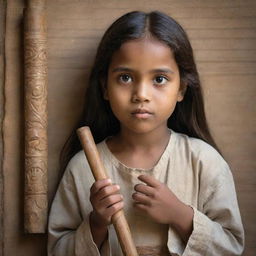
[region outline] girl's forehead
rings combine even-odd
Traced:
[[[170,47],[166,44],[154,38],[145,38],[139,39],[131,40],[127,42],[123,43],[119,50],[118,50],[113,54],[112,59],[110,66],[122,64],[133,65],[143,65],[151,63],[156,65],[172,65],[176,64],[173,54]]]
[[[119,50],[119,52],[126,53],[127,51],[131,54],[132,52],[136,52],[138,51],[142,53],[147,52],[152,52],[152,54],[156,54],[164,52],[169,53],[171,53],[171,50],[169,46],[163,42],[151,37],[146,37],[144,38],[131,40],[124,43],[122,45]]]

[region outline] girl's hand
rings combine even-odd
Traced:
[[[111,180],[109,179],[103,179],[105,180],[100,180],[95,182],[92,186],[90,190],[90,199],[93,209],[93,210],[90,216],[90,219],[94,226],[101,227],[105,227],[111,223],[111,219],[112,215],[116,213],[118,211],[123,208],[123,197],[119,192],[120,188],[119,186],[115,184],[111,184]]]
[[[138,184],[134,187],[136,192],[132,196],[135,201],[135,207],[142,210],[146,211],[147,214],[158,223],[165,224],[173,225],[180,234],[186,241],[192,231],[193,209],[181,202],[169,188],[164,184],[160,182],[153,177],[148,175],[141,175],[137,178],[147,185],[142,184]]]

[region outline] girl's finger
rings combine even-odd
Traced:
[[[121,201],[117,203],[116,203],[108,208],[107,207],[106,214],[107,216],[111,216],[123,208],[124,204],[124,203],[125,202]]]
[[[148,210],[148,206],[147,205],[135,202],[134,205],[135,208],[146,211]]]
[[[146,185],[142,184],[138,184],[134,186],[135,191],[145,194],[148,196],[153,196],[155,192],[155,189],[153,187]]]
[[[132,197],[136,202],[137,203],[146,205],[150,205],[151,203],[151,199],[147,196],[143,194],[139,193],[133,193]]]
[[[120,186],[115,184],[116,185],[109,185],[102,188],[97,192],[96,196],[98,200],[100,200],[104,199],[104,198],[114,194],[118,194],[116,193],[120,190]]]
[[[110,179],[101,179],[103,180],[99,180],[95,182],[94,182],[90,189],[91,194],[94,194],[102,188],[111,184],[112,183]]]
[[[117,203],[123,200],[123,196],[119,194],[114,194],[116,195],[113,195],[106,197],[102,200],[100,202],[101,207],[106,208],[108,208]]]
[[[137,177],[139,178],[138,179],[147,184],[148,186],[155,187],[155,188],[160,186],[162,184],[152,176],[148,175],[141,175]]]

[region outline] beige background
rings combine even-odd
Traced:
[[[188,32],[194,51],[203,84],[207,115],[215,138],[225,157],[232,169],[236,184],[238,197],[246,235],[246,248],[243,255],[251,256],[256,254],[256,179],[255,157],[256,147],[255,141],[256,127],[255,113],[256,79],[256,4],[254,0],[163,0],[159,1],[147,0],[112,0],[108,1],[100,0],[72,0],[48,0],[47,12],[48,16],[49,76],[49,199],[51,202],[58,179],[59,168],[58,161],[59,153],[64,141],[80,112],[83,100],[81,96],[85,89],[88,73],[92,63],[97,45],[103,32],[113,20],[128,11],[137,9],[146,11],[158,9],[164,11],[178,20]],[[0,101],[1,132],[3,124],[3,140],[0,144],[1,165],[0,174],[0,231],[1,253],[5,256],[22,256],[46,255],[46,235],[31,235],[23,234],[23,149],[24,145],[23,134],[23,91],[22,38],[22,15],[24,4],[23,0],[0,0]]]

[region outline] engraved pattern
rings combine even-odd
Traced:
[[[25,193],[26,195],[37,194],[46,194],[47,190],[47,171],[46,173],[47,168],[46,163],[46,158],[44,162],[42,159],[38,158],[28,158],[24,160],[26,161],[25,185]]]
[[[48,146],[47,135],[47,45],[44,20],[44,10],[39,12],[34,8],[28,9],[26,11],[28,15],[24,15],[28,19],[32,16],[33,12],[37,12],[36,19],[26,20],[26,29],[24,37],[24,47],[25,51],[24,55],[25,67],[25,203],[24,207],[25,219],[25,231],[31,233],[44,233],[45,231],[47,220],[47,153]],[[37,32],[34,25],[39,23],[42,24]]]
[[[25,219],[24,221],[25,231],[31,233],[44,233],[45,231],[45,224],[47,221],[47,196],[45,195],[25,195],[25,205],[24,209]]]

